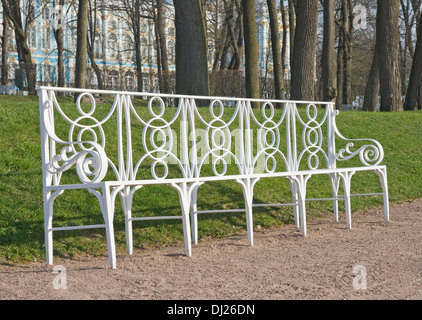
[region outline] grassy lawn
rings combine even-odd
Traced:
[[[0,96],[0,263],[16,263],[32,261],[41,261],[45,259],[44,240],[39,114],[37,97]],[[337,118],[337,126],[344,136],[350,138],[370,138],[378,140],[384,146],[385,156],[383,163],[387,165],[389,183],[390,203],[397,203],[422,197],[422,112],[383,113],[343,112]],[[58,197],[55,206],[54,226],[102,223],[98,202],[94,196],[85,191],[69,191]],[[54,233],[54,256],[63,258],[87,255],[107,255],[104,229]],[[134,216],[180,215],[179,199],[176,190],[166,186],[148,186],[135,193],[133,212]],[[170,245],[183,241],[183,234],[181,220],[134,222],[134,241],[135,251],[145,247]],[[234,182],[212,182],[199,187],[198,209],[243,208],[242,189]],[[199,238],[221,237],[246,230],[244,214],[219,214],[215,215],[200,215],[199,220]],[[291,202],[288,180],[267,179],[257,182],[254,203],[268,203]],[[268,228],[293,223],[292,208],[256,208],[254,212],[254,225]],[[373,173],[356,174],[352,181],[352,193],[379,192],[378,177]],[[328,178],[315,176],[308,183],[308,197],[329,197],[331,192]],[[124,217],[117,197],[116,202],[115,225],[117,250],[121,254],[125,253]],[[308,202],[307,207],[308,219],[331,214],[332,206],[331,202]],[[382,205],[382,197],[359,197],[352,199],[352,207],[354,211]],[[72,106],[72,101],[61,97],[62,104]]]

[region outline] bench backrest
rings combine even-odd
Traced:
[[[76,183],[71,177],[65,179],[63,174],[71,168],[76,168],[78,183],[91,183],[106,180],[126,181],[148,179],[191,178],[210,176],[236,175],[336,168],[338,161],[345,161],[359,155],[360,165],[377,165],[383,160],[382,146],[374,140],[352,140],[344,138],[338,131],[335,122],[336,111],[333,103],[304,102],[191,96],[40,87],[39,92],[42,150],[44,181],[46,185]],[[56,96],[57,91],[73,95],[79,94],[76,102]],[[336,150],[336,137],[344,141],[343,148]],[[253,105],[259,105],[259,110],[252,109]],[[361,146],[354,145],[361,142]]]

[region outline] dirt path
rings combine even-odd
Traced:
[[[183,300],[198,299],[337,299],[422,299],[422,199],[414,202],[391,206],[391,223],[385,223],[380,209],[374,209],[367,212],[353,214],[353,230],[346,229],[344,218],[337,224],[329,214],[326,218],[308,222],[309,233],[306,238],[302,237],[292,225],[273,230],[256,230],[255,235],[255,246],[247,246],[246,234],[219,240],[206,240],[193,247],[193,255],[190,259],[183,255],[184,248],[180,246],[144,252],[138,251],[132,256],[118,255],[118,270],[109,270],[107,257],[87,260],[55,261],[56,265],[62,265],[67,273],[53,273],[53,267],[40,263],[12,266],[0,265],[0,299],[179,299]],[[66,283],[60,281],[65,275]]]

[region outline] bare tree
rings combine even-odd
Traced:
[[[77,17],[77,40],[76,57],[75,80],[75,88],[86,88],[86,82],[87,60],[87,46],[88,38],[87,40],[88,28],[88,18],[89,0],[79,0],[78,10]],[[77,97],[75,94],[75,100]]]
[[[123,8],[128,27],[130,28],[133,35],[133,40],[135,56],[136,75],[137,81],[137,90],[142,93],[144,84],[143,81],[143,72],[144,60],[149,57],[142,57],[142,52],[141,31],[143,19],[144,20],[154,19],[153,18],[152,14],[150,14],[151,9],[147,6],[147,1],[143,0],[120,0],[121,4],[121,8],[117,5],[112,4],[111,9],[118,9]]]
[[[343,100],[343,104],[351,105],[352,101],[352,58],[353,36],[354,32],[353,23],[353,17],[352,0],[342,0],[342,15],[343,19],[341,31],[343,36],[342,47],[343,45],[343,88],[342,92]]]
[[[170,93],[170,79],[168,57],[166,36],[164,30],[164,9],[163,0],[157,0],[152,2],[153,8],[152,13],[153,19],[155,26],[156,44],[157,52],[157,61],[160,89],[162,93]]]
[[[337,94],[337,67],[336,60],[335,37],[335,23],[334,8],[335,0],[324,0],[324,30],[323,41],[322,64],[323,97],[323,101],[335,101]]]
[[[318,5],[318,1],[312,0],[297,0],[296,15],[296,23],[294,45],[292,61],[291,94],[291,99],[296,100],[313,100],[315,93],[315,59],[317,39]]]
[[[95,47],[96,38],[100,37],[100,35],[97,31],[98,26],[97,23],[98,12],[101,10],[101,2],[98,6],[97,0],[88,0],[89,4],[88,23],[88,32],[86,36],[87,38],[87,50],[89,57],[91,65],[94,71],[97,78],[98,87],[100,90],[103,89],[103,72],[96,62],[96,58]],[[97,41],[101,43],[99,38]],[[104,59],[104,52],[102,56]]]
[[[363,111],[377,111],[376,105],[377,106],[380,87],[379,68],[378,58],[378,54],[377,50],[375,50],[370,71],[367,82],[365,91],[363,107]]]
[[[255,0],[242,0],[243,8],[244,26],[245,48],[245,73],[246,93],[247,97],[252,98],[259,98],[260,93],[259,82],[258,55],[257,31],[255,15],[256,15],[255,8]],[[257,107],[257,104],[254,104],[254,107]]]
[[[376,43],[378,55],[380,82],[381,106],[381,111],[400,111],[403,109],[401,97],[401,88],[399,68],[399,56],[398,52],[399,34],[398,26],[399,10],[399,0],[378,0],[377,21],[377,26]]]
[[[1,57],[2,62],[1,69],[1,85],[7,85],[8,79],[8,70],[9,38],[9,22],[7,16],[3,10],[3,23],[2,21],[3,27],[3,33],[1,39],[2,50]]]
[[[422,70],[422,23],[419,23],[416,46],[412,66],[409,82],[407,90],[405,102],[404,107],[405,110],[414,110],[422,108],[421,101],[421,88],[422,80],[421,82]]]
[[[200,2],[197,0],[174,0],[175,12],[176,40],[176,92],[181,94],[204,95],[209,95],[208,65],[207,56],[207,46],[205,32],[205,27],[203,19],[203,15]]]
[[[28,0],[25,4],[24,8],[21,7],[21,2],[18,0],[2,0],[2,4],[4,12],[9,20],[13,25],[19,59],[20,68],[24,69],[28,85],[28,90],[29,94],[34,95],[36,94],[35,85],[36,87],[36,66],[32,60],[32,53],[27,41],[28,39],[29,29],[33,24],[37,17],[35,10],[34,0]]]
[[[58,74],[58,84],[57,82],[58,87],[65,87],[65,71],[64,56],[64,52],[65,48],[63,38],[63,26],[65,25],[65,21],[62,21],[66,16],[65,12],[59,12],[53,12],[53,19],[57,19],[54,24],[54,35],[56,43],[58,60],[57,64]],[[54,0],[53,3],[55,9],[57,5],[60,10],[64,10],[65,0]],[[69,4],[69,8],[71,7]]]
[[[267,0],[267,4],[269,12],[270,21],[271,37],[272,53],[273,57],[274,73],[274,86],[276,99],[280,99],[280,100],[284,98],[284,62],[282,58],[282,52],[280,34],[279,29],[278,16],[277,5],[275,0]]]

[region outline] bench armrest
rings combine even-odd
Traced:
[[[336,135],[344,141],[348,142],[344,148],[341,148],[335,156],[337,161],[346,161],[358,155],[361,162],[364,166],[374,166],[379,165],[382,161],[384,157],[384,153],[382,145],[377,141],[373,139],[350,139],[346,138],[340,133],[335,124],[334,123],[334,128]],[[359,143],[360,147],[355,147],[355,143]],[[360,142],[365,142],[362,146]]]
[[[63,140],[56,135],[52,118],[52,102],[48,100],[41,105],[41,134],[44,169],[50,174],[56,177],[53,179],[58,186],[62,173],[68,170],[74,165],[76,165],[76,171],[80,181],[84,184],[101,182],[104,178],[108,169],[108,159],[103,147],[98,143],[94,141],[67,141]],[[56,150],[56,144],[64,145],[57,154]]]
[[[49,173],[61,175],[64,172],[68,170],[74,165],[76,165],[76,171],[80,181],[84,184],[101,182],[104,178],[108,169],[108,159],[102,146],[97,143],[90,141],[78,142],[72,143],[66,142],[70,145],[65,146],[61,149],[60,153],[51,157],[51,161],[46,164],[46,169]],[[72,146],[76,144],[91,145],[91,147],[78,152]]]

